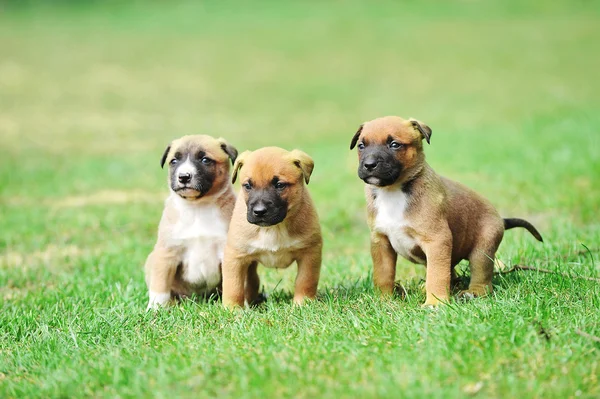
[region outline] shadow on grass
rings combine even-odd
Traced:
[[[320,302],[329,303],[340,303],[354,301],[365,295],[376,296],[377,294],[374,289],[371,274],[367,278],[344,282],[333,286],[325,286],[319,289],[316,300]],[[404,285],[396,281],[394,292],[394,299],[404,300],[408,296],[424,296],[424,281],[421,279],[414,279],[409,281]],[[266,302],[276,304],[290,304],[293,300],[293,292],[287,290],[275,289],[267,294],[263,289],[262,294],[267,298],[265,303],[258,304],[261,306],[267,303]]]
[[[323,286],[318,291],[316,301],[330,303],[342,303],[356,300],[365,295],[377,296],[373,285],[372,274],[364,278],[345,282],[332,286]],[[275,288],[270,291],[266,291],[264,285],[257,301],[249,307],[257,309],[266,309],[267,304],[285,305],[293,302],[294,295],[293,291]],[[395,281],[394,298],[398,300],[404,300],[408,297],[425,297],[425,279],[416,278],[403,282]],[[456,296],[460,291],[468,288],[470,280],[469,268],[467,264],[460,264],[456,269],[456,276],[452,282],[452,295]],[[493,280],[493,287],[504,290],[516,285],[522,284],[524,277],[519,273],[501,275],[495,274]],[[178,303],[190,301],[197,305],[206,304],[217,305],[221,304],[221,294],[213,294],[209,296],[193,295],[189,297],[178,298]]]

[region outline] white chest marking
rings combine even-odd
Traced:
[[[408,260],[422,262],[420,259],[416,259],[411,255],[411,251],[417,244],[415,240],[406,233],[406,228],[410,226],[408,221],[405,215],[408,204],[408,200],[407,195],[400,190],[376,190],[375,206],[376,210],[375,230],[387,236],[392,246],[397,253]]]
[[[215,204],[203,205],[194,205],[173,194],[174,204],[179,213],[178,221],[173,227],[170,244],[182,248],[182,261],[183,271],[182,278],[187,282],[209,291],[215,288],[221,280],[221,275],[219,266],[223,258],[223,253],[226,241],[228,225],[221,214],[219,209]]]
[[[248,243],[248,252],[257,256],[259,262],[266,267],[284,268],[290,265],[294,260],[293,256],[291,252],[301,247],[301,241],[291,237],[283,225],[277,225],[269,227],[261,227],[255,239]]]

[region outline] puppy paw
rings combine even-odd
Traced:
[[[225,308],[231,311],[236,311],[244,309],[244,308],[246,304],[244,300],[235,300],[227,298],[223,298],[222,304],[224,308]]]
[[[477,296],[474,293],[467,290],[463,290],[458,293],[458,298],[463,299],[461,300],[468,301],[473,299]]]
[[[149,293],[149,300],[148,305],[146,310],[155,310],[166,306],[169,302],[171,298],[170,293],[158,293],[151,291]]]
[[[479,285],[475,286],[470,286],[467,290],[463,290],[459,292],[458,297],[465,299],[473,299],[477,297],[482,297],[488,295],[492,290],[491,286],[483,285]]]
[[[316,298],[312,297],[311,297],[303,295],[296,295],[298,296],[294,296],[293,303],[296,306],[301,306],[311,302]]]
[[[421,305],[421,307],[426,308],[434,308],[447,303],[448,301],[448,297],[437,297],[433,295],[427,295],[427,298],[424,304]]]

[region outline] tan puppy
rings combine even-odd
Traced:
[[[267,267],[285,268],[295,261],[299,264],[295,285],[294,302],[300,304],[306,298],[315,298],[320,273],[321,261],[322,239],[318,217],[305,183],[308,184],[314,165],[313,161],[307,154],[298,150],[288,151],[274,147],[266,147],[253,152],[246,151],[239,156],[234,166],[232,181],[235,182],[239,173],[242,189],[234,208],[226,246],[223,265],[223,304],[228,307],[243,306],[245,301],[250,305],[257,300],[259,292],[259,278],[257,272],[258,262]]]
[[[366,183],[365,190],[371,234],[371,252],[374,269],[374,285],[385,294],[391,294],[394,286],[396,263],[398,254],[412,262],[426,265],[426,305],[435,305],[448,299],[455,266],[463,259],[470,260],[471,280],[468,290],[462,293],[471,296],[484,295],[492,290],[493,260],[505,230],[515,227],[524,227],[541,242],[543,238],[530,223],[521,219],[502,219],[489,201],[463,185],[437,175],[426,162],[421,140],[430,141],[431,129],[423,123],[413,119],[405,120],[399,117],[389,116],[367,122],[360,126],[352,140],[350,149],[358,146],[359,164],[358,175]]]
[[[169,166],[169,174],[168,181],[171,193],[166,201],[158,232],[158,239],[153,251],[149,254],[145,266],[146,281],[149,291],[149,299],[148,308],[154,308],[167,303],[173,297],[187,296],[191,294],[209,295],[216,292],[221,283],[221,273],[220,268],[229,224],[235,201],[235,195],[229,179],[230,161],[234,163],[238,151],[224,140],[203,135],[183,136],[172,142],[166,149],[161,160],[161,168],[166,162]]]

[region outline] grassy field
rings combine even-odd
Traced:
[[[258,3],[257,2],[159,3],[105,6],[0,8],[0,397],[231,397],[235,398],[468,397],[600,397],[600,345],[577,331],[600,336],[600,285],[579,276],[600,277],[600,8],[596,2],[405,2]],[[163,150],[171,139],[192,132],[227,137],[240,151],[270,145],[302,149],[313,156],[317,165],[309,186],[322,220],[325,248],[318,302],[293,308],[289,296],[296,270],[260,270],[269,300],[264,308],[229,314],[217,303],[187,302],[170,309],[147,314],[143,263],[152,246],[167,189],[165,172],[158,165]],[[525,264],[569,275],[519,272],[496,276],[494,295],[466,303],[456,302],[435,311],[422,310],[424,269],[400,260],[397,277],[408,287],[407,299],[379,300],[373,292],[362,184],[356,175],[356,154],[348,150],[351,137],[361,122],[388,114],[419,118],[433,127],[432,143],[426,149],[429,162],[438,172],[465,183],[491,199],[503,215],[528,218],[543,232],[544,245],[522,231],[508,231],[497,257],[507,266]]]

